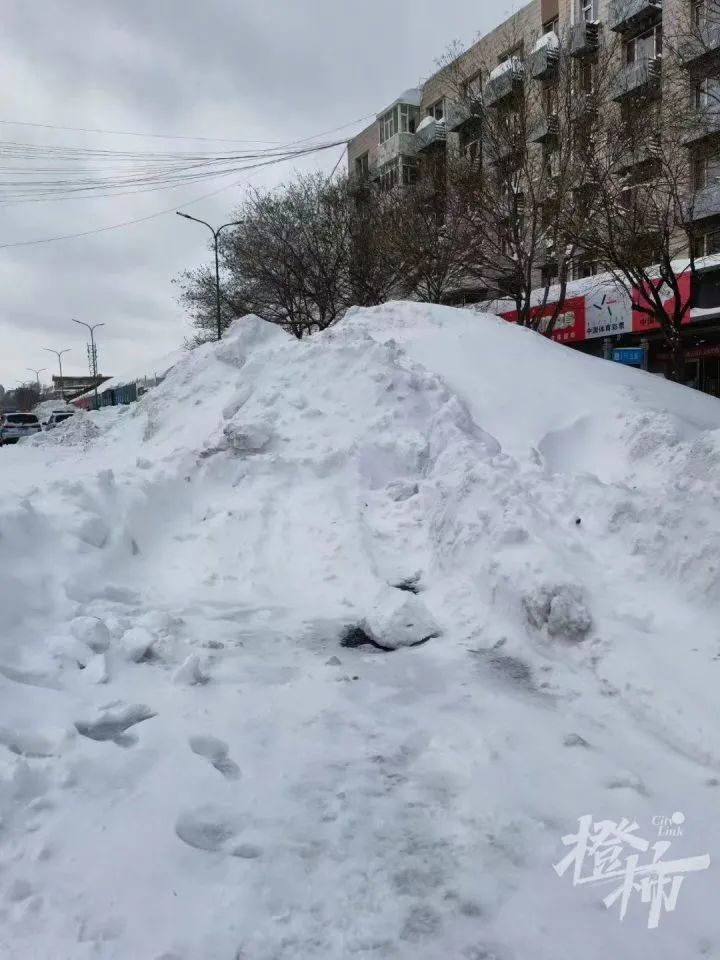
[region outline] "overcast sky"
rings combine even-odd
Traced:
[[[90,134],[9,124],[18,121],[188,137],[210,137],[287,142],[321,133],[375,113],[402,91],[432,73],[437,60],[452,41],[470,42],[522,4],[508,0],[495,3],[448,0],[433,4],[400,0],[275,0],[52,0],[48,3],[4,0],[0,46],[0,138],[5,141],[130,150],[195,150],[208,145],[189,141]],[[189,202],[223,184],[206,182],[140,196],[3,205],[0,229],[0,383],[11,389],[28,367],[52,367],[57,361],[42,348],[71,349],[65,360],[66,373],[87,373],[84,336],[69,319],[106,323],[99,336],[101,373],[117,374],[178,347],[190,330],[170,284],[179,271],[207,260],[207,238],[203,228],[167,214],[140,224],[79,239],[16,247],[2,245],[91,230],[176,207],[210,221],[224,222],[242,194],[242,183],[197,203]],[[244,183],[276,183],[292,173],[286,166],[245,176]],[[331,170],[341,154],[339,149],[312,162]]]

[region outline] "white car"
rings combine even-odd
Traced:
[[[59,411],[54,411],[44,425],[46,430],[54,429],[57,425],[75,415],[74,411],[63,410]]]
[[[42,430],[41,425],[36,415],[31,413],[9,412],[0,414],[0,446],[17,443],[19,439],[36,434]]]

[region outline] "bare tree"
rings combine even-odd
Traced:
[[[648,328],[659,328],[667,344],[671,358],[670,378],[680,381],[684,379],[684,352],[681,331],[691,308],[691,289],[696,277],[696,247],[693,224],[702,219],[701,198],[695,191],[690,149],[696,119],[689,109],[687,72],[677,53],[666,49],[663,57],[659,33],[654,45],[640,55],[626,45],[612,72],[611,102],[598,117],[598,139],[590,175],[596,197],[596,213],[585,225],[581,237],[595,252],[607,271],[632,295],[634,311],[645,317]],[[683,40],[676,38],[680,49]]]
[[[513,300],[519,322],[550,334],[564,307],[571,270],[583,255],[582,226],[593,216],[596,196],[587,186],[596,141],[595,122],[607,90],[608,63],[612,55],[612,44],[595,43],[578,58],[569,39],[550,33],[540,37],[531,51],[516,37],[508,34],[500,43],[508,55],[500,65],[481,64],[478,81],[478,63],[454,50],[446,67],[455,102],[453,110],[461,113],[459,142],[451,177],[465,201],[457,206],[470,236],[468,271],[483,277],[492,296]],[[552,292],[551,310],[546,310]]]

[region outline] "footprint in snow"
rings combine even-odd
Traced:
[[[208,852],[222,853],[244,859],[258,859],[262,854],[261,848],[252,844],[235,842],[242,825],[238,817],[234,814],[225,813],[210,806],[203,806],[180,816],[176,822],[175,831],[178,838],[188,845],[196,849]]]
[[[228,757],[229,747],[225,742],[212,736],[202,735],[197,735],[189,738],[189,744],[193,753],[208,760],[215,769],[228,779],[238,779],[241,774],[240,767]]]
[[[105,709],[95,720],[88,722],[76,722],[75,727],[81,735],[96,741],[112,741],[121,746],[130,746],[136,742],[136,738],[126,732],[130,727],[157,716],[156,712],[144,705],[133,705],[114,709]]]

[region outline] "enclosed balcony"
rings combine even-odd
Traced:
[[[532,79],[542,81],[551,79],[557,72],[560,58],[559,41],[555,33],[551,32],[541,36],[529,58],[529,72]]]
[[[694,192],[693,199],[688,214],[688,222],[695,223],[716,217],[720,217],[720,182],[714,182]]]
[[[621,175],[631,175],[639,168],[658,163],[662,155],[662,143],[659,133],[648,133],[621,157],[616,164],[616,172]]]
[[[601,26],[599,22],[582,20],[571,27],[569,43],[570,51],[570,55],[575,58],[593,57],[598,51],[599,47]]]
[[[715,20],[702,26],[693,36],[689,36],[678,43],[680,58],[684,67],[691,69],[695,69],[701,66],[703,62],[717,55],[720,51],[720,24]]]
[[[408,132],[401,132],[393,135],[378,146],[377,151],[377,165],[382,166],[395,160],[400,156],[413,157],[417,154],[417,145],[416,134]]]
[[[550,144],[556,142],[559,134],[559,120],[557,114],[551,114],[544,117],[530,132],[529,139],[531,143]]]
[[[500,65],[491,73],[484,89],[483,99],[485,106],[489,108],[500,107],[511,104],[522,90],[524,78],[524,66],[518,58],[511,58]]]
[[[438,146],[444,146],[447,138],[447,128],[444,120],[436,120],[430,117],[426,117],[418,127],[415,135],[417,152],[426,151]]]
[[[688,128],[683,137],[683,144],[688,147],[693,146],[720,134],[720,107],[714,106],[693,111],[688,118]]]
[[[616,102],[621,102],[635,98],[642,99],[654,98],[661,94],[662,76],[662,60],[658,57],[653,58],[644,58],[625,66],[621,71],[616,79],[611,92],[612,99]]]
[[[458,132],[467,126],[478,123],[480,119],[482,105],[480,101],[476,99],[464,99],[450,103],[447,108],[446,129],[449,132]]]
[[[607,19],[609,30],[622,34],[636,33],[654,26],[662,17],[662,0],[611,0],[609,7]]]

